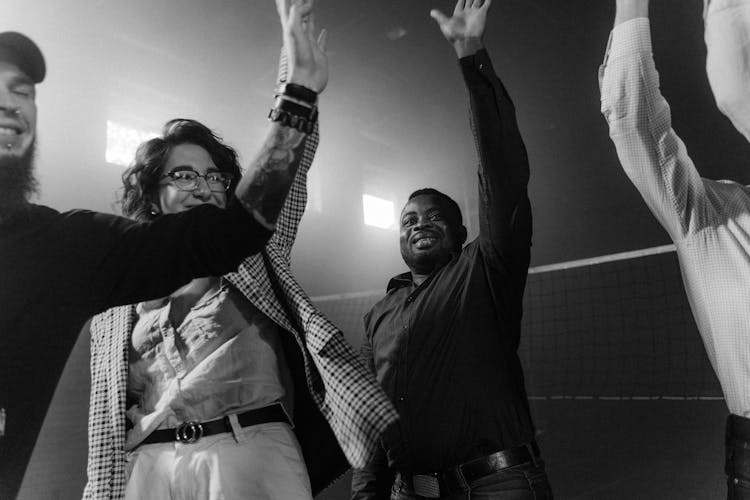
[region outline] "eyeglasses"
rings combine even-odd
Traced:
[[[160,179],[170,178],[170,183],[180,190],[185,191],[193,191],[198,188],[198,178],[204,178],[210,191],[215,192],[224,192],[228,190],[234,178],[233,174],[225,172],[215,171],[209,172],[202,174],[194,170],[182,168],[173,170],[163,175]]]

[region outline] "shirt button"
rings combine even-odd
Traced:
[[[479,64],[479,69],[482,70],[484,69],[484,64],[482,63]]]
[[[400,402],[404,402],[406,398],[403,395],[398,398],[399,403]]]

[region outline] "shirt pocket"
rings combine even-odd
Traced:
[[[216,317],[199,317],[190,319],[181,326],[180,336],[186,348],[188,356],[194,355],[213,345],[217,345],[225,341],[227,337],[225,325]]]
[[[187,356],[198,361],[215,350],[224,343],[233,338],[248,325],[240,313],[225,302],[221,302],[214,307],[201,309],[200,314],[191,315],[181,327],[180,335],[187,351]]]

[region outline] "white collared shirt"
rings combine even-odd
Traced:
[[[600,71],[601,109],[609,125],[609,132],[624,170],[641,194],[648,206],[675,243],[688,299],[709,358],[718,377],[729,409],[734,414],[750,417],[750,188],[731,181],[715,181],[701,178],[688,154],[686,147],[672,128],[670,109],[660,92],[658,75],[653,61],[649,22],[645,17],[621,23],[612,31],[604,63]]]
[[[155,307],[147,302],[138,305],[139,318],[132,333],[129,358],[128,397],[138,402],[128,409],[127,414],[134,427],[128,431],[125,448],[132,449],[154,430],[160,428],[174,428],[189,420],[203,422],[280,402],[287,413],[291,412],[291,378],[283,356],[279,327],[229,286],[225,284],[216,290],[209,292],[192,307],[180,325],[175,328],[169,320],[170,302]]]

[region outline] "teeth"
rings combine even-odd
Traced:
[[[18,135],[18,131],[14,129],[5,127],[0,127],[0,134],[7,135]]]
[[[424,237],[426,238],[421,238],[416,241],[415,244],[417,248],[424,248],[431,245],[435,243],[436,239],[431,237]]]

